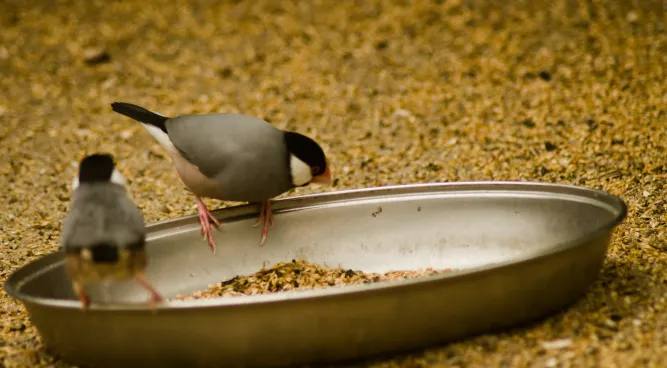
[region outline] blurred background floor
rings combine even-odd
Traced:
[[[497,335],[483,336],[414,354],[363,363],[376,366],[555,367],[667,367],[667,152],[667,47],[665,3],[661,1],[455,1],[137,1],[41,1],[3,0],[0,4],[0,191],[1,283],[16,268],[58,247],[60,222],[69,205],[71,180],[82,155],[102,150],[114,154],[129,183],[129,191],[150,222],[197,212],[193,199],[183,187],[163,150],[139,125],[112,112],[108,104],[116,100],[133,102],[166,115],[212,112],[240,112],[264,118],[281,128],[295,129],[319,140],[332,158],[336,186],[328,190],[403,183],[474,180],[532,180],[581,185],[606,190],[627,201],[629,216],[617,231],[599,281],[581,301],[565,312],[528,327]],[[0,367],[69,366],[46,352],[22,305],[1,292]],[[545,342],[565,338],[558,349]],[[311,193],[312,187],[287,194]],[[215,208],[223,203],[206,201]]]

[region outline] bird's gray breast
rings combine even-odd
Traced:
[[[285,145],[283,132],[270,124],[260,119],[240,114],[209,114],[184,116],[167,121],[167,129],[171,140],[187,160],[197,167],[204,175],[215,180],[219,187],[219,194],[215,198],[222,200],[249,202],[260,202],[281,194],[292,188],[288,152]]]

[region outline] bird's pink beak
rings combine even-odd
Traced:
[[[323,184],[328,184],[330,185],[332,181],[331,178],[331,174],[329,168],[327,168],[324,173],[315,177],[311,180],[312,183]]]

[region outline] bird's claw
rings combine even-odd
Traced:
[[[164,300],[159,294],[155,294],[151,293],[151,296],[148,302],[149,307],[152,313],[155,314],[157,313],[156,305],[163,302]]]
[[[197,197],[198,213],[201,226],[200,233],[208,243],[214,255],[216,251],[216,246],[212,236],[211,223],[213,223],[213,226],[218,230],[220,230],[221,225],[219,221],[212,215],[204,203],[201,198]]]
[[[145,279],[143,272],[138,272],[135,276],[136,281],[150,293],[150,298],[148,302],[149,307],[153,314],[157,313],[156,304],[163,302],[164,300],[160,293],[156,291],[152,285]]]
[[[267,238],[269,229],[273,229],[274,225],[273,218],[270,201],[266,201],[261,204],[259,217],[253,227],[257,227],[259,224],[264,223],[261,234],[260,246],[263,246]]]
[[[80,282],[76,281],[73,283],[73,287],[79,298],[81,302],[82,309],[84,312],[87,311],[90,304],[90,299],[82,284]]]

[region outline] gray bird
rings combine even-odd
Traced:
[[[61,244],[66,256],[66,271],[72,280],[73,288],[80,298],[84,311],[90,305],[90,299],[83,286],[88,283],[111,280],[123,280],[133,278],[151,294],[149,302],[152,309],[155,303],[164,300],[161,296],[148,282],[145,277],[145,270],[147,262],[145,250],[145,241],[146,235],[144,219],[139,209],[127,195],[124,176],[116,169],[112,156],[107,154],[93,154],[83,158],[80,163],[79,171],[72,184],[73,190],[71,207],[62,224]]]
[[[284,131],[261,119],[241,114],[231,113],[188,115],[169,118],[130,103],[115,102],[110,105],[114,111],[140,122],[168,153],[183,183],[196,197],[202,234],[215,254],[215,248],[209,218],[219,230],[220,224],[208,210],[201,197],[232,201],[255,203],[260,205],[259,216],[255,226],[264,223],[261,235],[260,246],[264,244],[269,228],[274,225],[270,199],[298,186],[305,186],[311,183],[331,184],[331,176],[326,157],[321,147],[312,139],[296,132]]]

